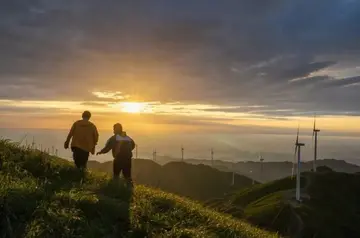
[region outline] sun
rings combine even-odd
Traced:
[[[121,103],[121,111],[129,113],[138,113],[143,112],[146,106],[146,104],[145,103],[133,102],[125,102]]]

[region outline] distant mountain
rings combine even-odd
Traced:
[[[160,165],[150,160],[136,159],[133,162],[133,167],[132,171],[134,180],[137,184],[141,184],[162,189],[162,190],[202,201],[218,197],[223,197],[226,193],[247,187],[252,185],[253,180],[244,176],[235,173],[235,183],[232,187],[232,172],[224,172],[206,165],[197,165],[181,162],[171,162],[164,165]],[[100,163],[96,161],[89,161],[88,167],[94,170],[105,172],[112,173],[112,162]]]
[[[227,196],[222,199],[215,199],[207,202],[208,206],[212,208],[232,215],[238,218],[245,219],[256,225],[269,230],[277,231],[283,235],[292,237],[313,238],[311,237],[323,238],[334,237],[339,238],[360,237],[360,175],[336,172],[333,172],[329,167],[321,166],[318,173],[306,172],[302,174],[302,197],[303,201],[300,205],[294,200],[295,192],[295,179],[287,178],[264,184],[256,185],[252,187]]]
[[[263,162],[263,174],[261,174],[261,166],[260,162],[252,162],[254,161],[232,163],[232,162],[223,161],[215,160],[214,163],[214,167],[222,171],[230,172],[231,171],[235,171],[235,172],[254,179],[260,182],[267,182],[279,179],[284,178],[291,175],[292,167],[293,166],[292,162],[287,161],[281,162]],[[317,166],[326,166],[337,172],[354,173],[360,172],[360,167],[356,165],[348,163],[343,160],[327,159],[317,160]],[[309,162],[303,162],[301,165],[301,172],[311,171],[313,167],[313,161]],[[190,160],[186,160],[187,163],[196,164],[200,164],[211,165],[211,160],[202,160],[192,159]]]

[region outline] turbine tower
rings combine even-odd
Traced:
[[[252,184],[253,186],[255,183],[252,173],[254,172],[251,170],[248,172],[251,174]]]
[[[297,165],[296,188],[296,199],[299,203],[301,201],[300,196],[300,173],[301,155],[301,147],[306,145],[304,143],[300,143],[299,140],[299,127],[298,127],[296,140],[295,145],[295,151],[294,158],[297,154]]]
[[[260,165],[260,179],[262,182],[263,178],[263,162],[264,160],[261,154],[259,155]]]
[[[212,147],[211,149],[211,162],[213,168],[214,166],[214,151]]]
[[[33,135],[33,140],[31,145],[31,149],[34,150],[35,148],[35,144],[36,146],[35,142],[35,138]]]
[[[182,163],[184,160],[184,148],[185,147],[181,146],[181,155]]]
[[[153,151],[153,161],[156,161],[157,152],[156,149]]]
[[[316,172],[317,168],[316,164],[317,158],[317,152],[318,136],[318,132],[320,132],[320,130],[316,128],[316,116],[315,114],[314,118],[313,133],[312,138],[314,146],[314,156],[313,167],[313,171]]]

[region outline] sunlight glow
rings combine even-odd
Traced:
[[[119,104],[122,112],[133,113],[139,113],[144,112],[145,109],[147,105],[146,103],[134,102],[124,102]]]

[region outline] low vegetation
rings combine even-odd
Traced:
[[[360,175],[335,172],[330,169],[324,167],[319,169],[317,173],[308,172],[302,174],[302,203],[297,203],[294,198],[295,179],[287,178],[264,184],[257,185],[251,188],[242,190],[222,199],[213,200],[207,203],[209,207],[230,214],[235,217],[245,219],[253,224],[268,230],[276,231],[285,236],[311,238],[315,237],[320,238],[335,237],[339,238],[356,237],[360,237],[360,229],[358,225],[360,221]]]
[[[142,186],[137,186],[133,189],[126,187],[122,181],[112,181],[107,175],[88,171],[83,173],[75,169],[72,164],[65,160],[59,159],[40,152],[22,148],[3,139],[0,143],[0,237],[7,237],[255,237],[278,237],[277,235],[261,230],[241,221],[219,213],[204,207],[200,204],[178,196]]]

